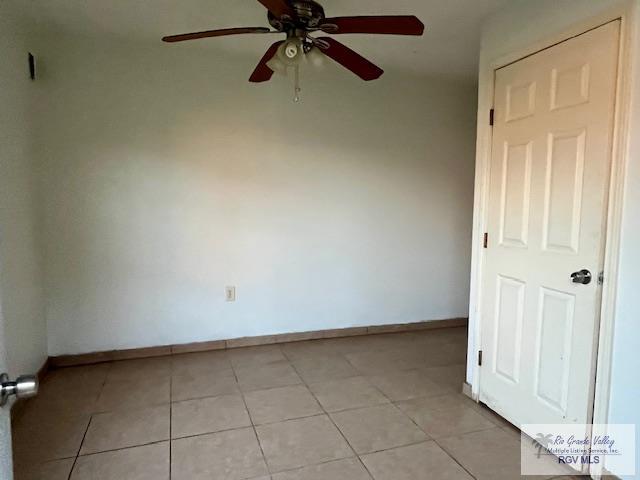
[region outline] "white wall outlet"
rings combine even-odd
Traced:
[[[234,302],[236,299],[236,290],[235,286],[229,286],[225,287],[225,298],[227,302]]]

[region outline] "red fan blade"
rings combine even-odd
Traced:
[[[267,62],[269,62],[275,55],[279,46],[284,43],[284,41],[280,41],[271,45],[256,67],[249,80],[251,82],[257,83],[264,82],[270,80],[274,72],[267,66]]]
[[[270,33],[271,29],[263,27],[243,27],[241,28],[234,28],[222,29],[190,33],[168,36],[163,37],[162,40],[169,43],[190,40],[213,37],[242,34],[263,33]]]
[[[360,55],[334,39],[329,37],[321,37],[320,40],[328,43],[330,48],[320,49],[323,53],[334,60],[366,81],[377,79],[384,73],[384,71]]]
[[[424,25],[416,16],[356,16],[352,17],[345,17],[325,18],[322,22],[320,28],[327,33],[338,34],[358,33],[373,34],[414,35],[421,36],[424,32]]]
[[[282,16],[285,15],[292,19],[296,17],[294,10],[290,6],[286,0],[258,0],[259,2],[278,18],[281,19]]]

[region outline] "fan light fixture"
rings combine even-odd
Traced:
[[[291,38],[279,46],[275,55],[265,65],[275,73],[286,77],[288,73],[288,68],[293,68],[295,77],[294,94],[294,103],[300,100],[299,94],[301,90],[299,83],[299,67],[305,65],[310,65],[316,68],[324,67],[325,61],[325,56],[321,53],[320,49],[312,44],[305,47],[304,42],[298,38]]]

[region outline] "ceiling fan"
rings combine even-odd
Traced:
[[[377,79],[384,73],[382,69],[331,37],[312,37],[310,33],[321,32],[328,34],[347,34],[360,33],[365,34],[422,35],[424,31],[424,24],[414,16],[370,16],[326,17],[323,7],[314,0],[257,0],[268,9],[268,22],[275,30],[263,27],[252,27],[230,28],[197,32],[162,37],[165,42],[176,42],[228,35],[282,33],[286,34],[287,39],[273,43],[262,58],[249,79],[250,82],[264,82],[270,80],[274,72],[274,61],[280,61],[286,66],[297,66],[302,58],[316,47],[321,52],[366,81]]]

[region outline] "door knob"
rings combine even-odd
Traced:
[[[590,283],[592,279],[592,275],[590,271],[585,269],[582,270],[577,272],[572,273],[571,276],[571,280],[573,283],[586,285]]]
[[[0,406],[4,406],[7,402],[10,396],[14,395],[18,398],[28,398],[36,395],[38,391],[38,380],[36,376],[32,375],[26,375],[20,376],[14,381],[10,381],[7,373],[0,374]]]

